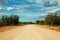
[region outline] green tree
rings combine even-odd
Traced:
[[[9,16],[5,15],[4,14],[0,20],[0,25],[5,25],[3,26],[8,25],[15,25],[19,23],[19,16],[17,15],[13,15],[13,14]]]
[[[44,25],[46,23],[42,20],[38,20],[37,22],[36,20],[36,24],[39,24]]]
[[[15,15],[14,16],[13,22],[15,25],[19,23],[19,16]]]
[[[3,25],[6,25],[7,23],[7,16],[5,15],[3,15],[1,20],[3,21],[1,21]]]
[[[59,13],[50,13],[46,16],[45,20],[45,24],[49,25],[53,25],[51,26],[55,25],[59,25],[60,23],[60,19],[58,15],[57,14]]]

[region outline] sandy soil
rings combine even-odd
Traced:
[[[3,26],[5,27],[0,27],[0,32],[2,32],[14,29],[19,27],[21,26]]]
[[[44,28],[41,27],[43,26],[33,25],[26,25],[22,27],[21,27],[11,30],[10,30],[0,33],[0,40],[60,40],[60,32],[59,32],[52,30]]]
[[[0,32],[2,32],[14,29],[19,27],[23,27],[21,26],[3,26],[5,27],[0,27]],[[59,30],[60,27],[56,26],[52,26],[44,25],[37,25],[38,27],[47,28],[52,30],[59,31],[60,33],[60,28]]]
[[[60,26],[54,26],[42,25],[38,25],[39,27],[46,28],[53,30],[60,32]]]

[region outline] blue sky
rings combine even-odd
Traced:
[[[0,1],[0,16],[3,15],[9,15],[14,14],[19,16],[20,20],[18,20],[24,22],[28,22],[32,21],[33,22],[37,20],[43,20],[48,13],[50,12],[54,12],[58,10],[60,10],[60,4],[59,6],[60,2],[59,0],[1,0]],[[49,1],[49,2],[48,6],[44,6],[45,2],[48,2]],[[57,4],[55,7],[56,2]],[[1,2],[3,1],[3,3]]]

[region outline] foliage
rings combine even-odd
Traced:
[[[48,25],[55,26],[60,25],[60,15],[57,13],[48,13],[45,18],[44,20],[40,20],[36,21],[36,24],[40,24],[45,25],[43,24]]]
[[[35,24],[39,24],[44,25],[45,23],[42,19],[41,21],[39,20],[35,22],[37,23]]]
[[[15,15],[6,16],[8,15],[3,15],[1,19],[0,20],[0,26],[9,25],[17,25],[19,22],[19,16]]]
[[[55,25],[60,25],[60,17],[56,14],[58,13],[50,13],[46,16],[45,20],[45,24],[54,26]]]

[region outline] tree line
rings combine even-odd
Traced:
[[[19,22],[19,16],[17,15],[13,15],[13,14],[9,16],[5,15],[4,14],[0,20],[0,26],[11,25],[17,25]]]
[[[36,21],[37,24],[48,25],[55,26],[60,25],[60,15],[57,13],[48,13],[48,15],[46,15],[45,19],[40,21],[41,20]]]
[[[2,18],[0,20],[0,26],[4,26],[11,25],[15,25],[20,24],[18,25],[23,24],[36,24],[45,25],[49,25],[53,26],[56,25],[60,25],[60,15],[57,13],[48,13],[45,18],[44,20],[37,20],[36,23],[30,22],[21,22],[19,21],[19,17],[20,16],[16,15],[13,14],[9,16],[5,15],[2,15]]]
[[[13,14],[9,16],[7,15],[2,15],[1,19],[0,20],[0,26],[7,26],[16,25],[20,25],[31,24],[35,24],[32,22],[23,22],[19,21],[19,17],[20,16],[16,15]]]

